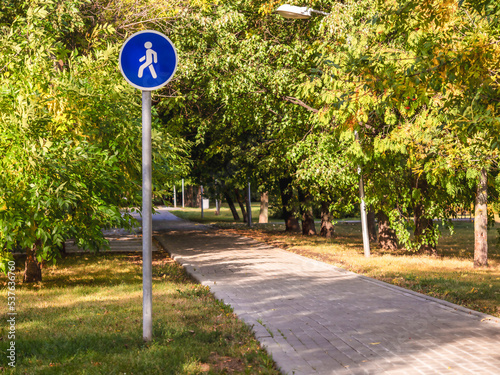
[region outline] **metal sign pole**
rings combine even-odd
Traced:
[[[143,245],[143,337],[144,341],[152,341],[152,158],[151,135],[151,91],[142,91],[142,206],[143,204],[142,217]]]
[[[152,158],[151,135],[151,92],[165,86],[172,78],[177,68],[178,62],[177,52],[170,39],[160,32],[152,30],[144,30],[131,35],[124,43],[120,51],[119,60],[119,68],[126,81],[132,86],[142,91],[142,220],[143,242],[143,340],[152,341]]]

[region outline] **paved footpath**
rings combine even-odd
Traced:
[[[429,297],[346,271],[342,269],[269,246],[244,237],[228,234],[221,235],[207,227],[184,222],[163,210],[154,220],[154,228],[164,230],[156,235],[163,247],[201,283],[210,287],[215,296],[233,307],[236,314],[253,328],[257,338],[268,350],[283,374],[500,374],[500,319],[466,309],[456,305]]]

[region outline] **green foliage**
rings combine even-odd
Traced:
[[[402,243],[409,249],[417,249],[423,244],[436,244],[439,235],[436,228],[429,230],[415,243],[409,233],[416,226],[412,216],[418,211],[424,219],[447,219],[453,216],[455,206],[471,205],[479,171],[484,167],[494,176],[498,167],[498,137],[500,133],[498,118],[498,80],[500,51],[498,47],[499,21],[492,16],[500,11],[497,2],[403,1],[380,1],[375,4],[367,1],[350,1],[333,5],[330,15],[324,21],[322,41],[317,43],[317,67],[311,70],[308,80],[299,87],[299,97],[317,108],[318,131],[328,129],[339,137],[346,130],[357,130],[360,135],[360,149],[352,156],[362,164],[366,184],[367,204],[388,213]]]
[[[212,6],[193,6],[167,30],[180,52],[181,62],[179,78],[165,96],[175,96],[160,103],[160,112],[170,129],[180,129],[193,142],[194,178],[205,186],[221,181],[227,186],[242,188],[249,178],[263,190],[272,190],[280,177],[293,177],[293,187],[302,189],[317,202],[328,201],[333,213],[350,212],[358,201],[358,165],[362,169],[368,206],[387,213],[406,249],[417,250],[424,245],[435,246],[440,233],[437,225],[426,229],[416,239],[411,235],[420,220],[442,219],[448,224],[457,207],[471,207],[479,170],[485,166],[493,177],[497,174],[499,136],[498,109],[499,36],[498,5],[495,1],[452,2],[443,0],[422,1],[309,1],[306,5],[331,13],[306,20],[286,20],[271,12],[279,5],[276,1],[241,1],[235,2],[220,1]],[[354,141],[354,130],[359,133],[359,141]],[[496,197],[495,186],[491,184],[491,194]]]
[[[157,117],[153,125],[153,143],[157,193],[165,193],[186,170],[184,150],[191,146],[192,180],[219,195],[220,188],[243,188],[249,179],[261,191],[276,191],[278,179],[292,177],[292,185],[316,201],[327,201],[335,215],[352,211],[358,201],[358,165],[362,170],[368,207],[386,212],[407,250],[438,243],[439,227],[426,228],[419,238],[411,237],[417,218],[450,220],[456,207],[471,205],[480,169],[487,168],[490,178],[490,196],[496,197],[500,125],[498,112],[499,46],[499,5],[492,0],[452,2],[443,0],[307,1],[308,6],[331,13],[306,20],[285,20],[272,11],[280,4],[273,0],[205,1],[141,2],[60,0],[52,2],[8,2],[0,22],[3,26],[0,65],[2,78],[1,107],[3,134],[1,149],[5,173],[1,205],[13,230],[1,229],[8,249],[42,238],[47,247],[57,247],[68,235],[83,231],[94,235],[81,239],[82,246],[95,246],[99,226],[124,224],[117,208],[137,202],[140,160],[138,104],[116,70],[117,41],[130,32],[149,27],[165,32],[173,41],[181,58],[176,78],[154,98]],[[34,233],[21,244],[15,237],[22,232]],[[54,217],[65,217],[55,229],[46,223],[59,222]],[[29,199],[14,193],[19,185]],[[79,206],[92,207],[80,212]]]
[[[275,183],[279,177],[294,175],[296,168],[297,152],[294,147],[310,129],[311,106],[295,97],[295,88],[301,77],[311,69],[315,50],[311,44],[319,25],[312,22],[289,22],[267,11],[275,6],[271,2],[251,1],[220,1],[211,7],[196,7],[185,13],[169,31],[169,36],[174,42],[179,52],[180,59],[179,76],[168,96],[176,96],[164,100],[160,105],[160,111],[171,129],[180,129],[194,145],[192,155],[194,160],[193,175],[197,181],[205,186],[214,185],[216,180],[227,188],[243,188],[249,178],[260,191],[276,189]]]
[[[310,134],[294,146],[293,153],[297,167],[296,177],[298,185],[303,189],[310,192],[317,202],[325,201],[330,203],[330,212],[336,217],[352,212],[359,192],[359,181],[356,148],[353,142],[352,132],[345,132],[339,135],[319,132],[315,134]]]
[[[99,42],[99,32],[91,35],[97,40],[87,39],[89,49],[80,54],[77,49],[69,50],[67,42],[77,34],[85,36],[83,19],[79,9],[81,1],[33,1],[26,5],[25,14],[18,14],[12,24],[2,26],[0,37],[0,73],[2,82],[0,94],[0,124],[2,136],[0,140],[0,167],[3,172],[0,178],[0,255],[3,262],[12,258],[10,250],[30,248],[36,243],[42,244],[37,248],[37,259],[55,259],[64,241],[73,236],[81,248],[96,249],[106,244],[100,229],[112,226],[128,227],[133,224],[130,217],[119,212],[121,207],[138,206],[140,201],[141,134],[139,97],[123,80],[116,67],[118,45]],[[154,123],[153,139],[157,186],[161,187],[175,172],[174,161],[181,169],[184,163],[181,153],[185,145],[165,133],[158,123]],[[101,28],[101,32],[112,32],[112,28]]]
[[[292,175],[294,187],[303,189],[318,202],[326,200],[336,214],[352,210],[357,201],[358,165],[362,167],[368,205],[388,215],[407,249],[417,249],[423,244],[436,244],[439,233],[437,227],[428,230],[415,242],[409,234],[415,229],[414,214],[418,210],[423,219],[450,219],[454,214],[453,207],[466,205],[472,200],[478,167],[485,163],[494,170],[497,156],[495,143],[497,138],[495,106],[491,104],[497,82],[496,44],[490,39],[485,57],[478,53],[488,39],[495,36],[496,21],[473,9],[487,9],[492,14],[492,3],[459,5],[445,1],[419,2],[393,2],[380,0],[376,5],[369,1],[312,1],[308,5],[331,13],[326,17],[314,17],[309,20],[284,20],[271,12],[278,4],[273,1],[219,2],[212,7],[194,7],[169,30],[181,56],[180,78],[169,94],[176,97],[160,104],[160,111],[172,129],[181,129],[193,141],[194,175],[205,186],[221,180],[226,185],[242,188],[249,177],[263,190],[272,190],[275,180]],[[476,111],[476,102],[485,102],[484,110]],[[360,134],[360,142],[354,142],[353,129]],[[478,163],[475,155],[486,155]],[[472,64],[479,70],[471,75]],[[461,45],[461,54],[452,46]]]

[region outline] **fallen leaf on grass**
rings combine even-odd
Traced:
[[[210,370],[210,365],[202,363],[200,366],[201,373],[202,372],[209,372]]]

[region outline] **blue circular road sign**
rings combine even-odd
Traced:
[[[158,89],[167,84],[173,76],[177,68],[178,59],[176,51],[170,39],[163,34],[159,32],[151,30],[136,32],[126,40],[120,52],[119,61],[120,69],[125,79],[134,87],[144,91],[150,91]]]

